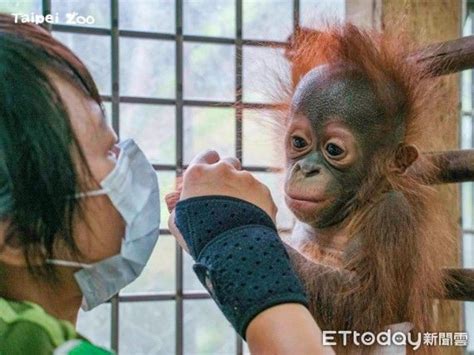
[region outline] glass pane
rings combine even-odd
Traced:
[[[96,0],[82,1],[84,0],[70,0],[66,1],[62,0],[51,0],[51,12],[53,15],[58,14],[59,22],[57,23],[75,26],[110,27],[110,1]]]
[[[280,93],[276,92],[279,88],[278,84],[287,82],[289,78],[290,68],[289,63],[285,58],[282,49],[278,49],[250,46],[244,46],[243,51],[243,99],[245,102],[260,103],[271,103]]]
[[[461,71],[462,83],[462,111],[465,112],[470,112],[472,109],[472,98],[473,94],[472,89],[472,81],[473,71],[471,70]]]
[[[468,345],[466,349],[466,355],[469,355],[474,354],[474,343],[473,339],[474,329],[474,302],[464,302],[465,309],[466,321],[465,319],[466,326],[465,330],[468,332],[469,336],[469,340]]]
[[[469,233],[465,233],[463,237],[463,266],[466,268],[474,268],[474,234]]]
[[[142,274],[131,284],[122,290],[121,293],[152,292],[173,291],[175,287],[175,239],[167,234],[160,236],[153,252]]]
[[[120,132],[121,138],[134,138],[137,143],[143,150],[151,162],[159,164],[174,164],[176,159],[175,152],[176,139],[175,124],[175,106],[128,104],[120,104]]]
[[[284,173],[266,173],[258,172],[254,174],[257,179],[269,187],[274,201],[278,208],[277,219],[277,227],[280,229],[292,229],[294,222],[294,218],[291,212],[287,206],[284,197],[283,187],[284,187]]]
[[[208,292],[202,285],[194,272],[192,268],[195,262],[186,252],[183,252],[183,286],[186,291],[195,291]]]
[[[234,46],[226,45],[205,44],[195,43],[184,43],[184,97],[187,99],[196,99],[219,100],[233,101],[235,98],[235,50]]]
[[[293,0],[264,0],[260,1],[252,0],[243,0],[243,34],[244,38],[248,39],[269,40],[286,41],[292,31],[293,21]]]
[[[207,36],[224,37],[235,37],[235,0],[184,0],[183,4],[184,34]]]
[[[190,107],[184,107],[184,159],[185,163],[189,163],[194,156],[204,150],[209,149],[214,149],[222,156],[235,156],[235,110],[230,108],[212,108]]]
[[[280,132],[277,131],[277,127],[274,123],[275,118],[272,115],[271,111],[267,110],[244,110],[242,126],[243,126],[243,162],[244,166],[253,165],[251,166],[281,167],[284,163],[283,146],[284,146]]]
[[[310,28],[319,28],[324,27],[325,23],[331,23],[338,19],[343,21],[345,14],[345,6],[346,0],[300,0],[300,17],[301,25]]]
[[[235,337],[233,329],[212,300],[192,300],[184,302],[184,354],[231,354],[235,353]]]
[[[160,301],[156,302],[120,303],[120,340],[119,349],[121,354],[175,354],[175,305],[174,301]]]
[[[119,0],[119,7],[120,19],[119,24],[120,28],[129,30],[155,32],[162,32],[171,33],[175,32],[175,0]]]
[[[111,317],[111,309],[110,304],[106,303],[99,306],[90,311],[86,312],[80,310],[78,316],[77,327],[77,331],[95,344],[106,348],[110,348],[110,343],[111,329],[110,325]]]
[[[157,97],[164,98],[174,98],[175,94],[175,44],[171,41],[163,41],[143,39],[127,38],[120,38],[120,95],[127,96]]]
[[[461,72],[462,82],[462,111],[472,111],[472,94],[473,96],[472,87],[472,77],[473,73],[472,70],[466,70]],[[464,24],[463,31],[463,36],[469,36],[472,31],[472,16],[467,16]]]
[[[159,171],[158,173],[157,171],[160,190],[161,202],[160,207],[160,211],[161,219],[160,228],[164,229],[168,229],[167,220],[168,222],[169,213],[165,201],[164,196],[169,193],[175,191],[176,185],[176,179],[175,172]]]
[[[0,12],[15,14],[22,15],[20,14],[29,15],[33,12],[36,14],[41,15],[42,13],[42,0],[2,0],[0,3]],[[20,18],[17,19],[20,21]]]
[[[474,229],[474,184],[471,182],[461,183],[462,199],[462,216],[463,228],[468,229]]]
[[[474,229],[474,186],[472,182],[461,183],[462,199],[462,214],[463,228]],[[468,149],[473,147],[474,128],[472,124],[472,118],[469,116],[462,116],[461,127],[461,145],[462,149]]]
[[[462,115],[461,128],[461,148],[464,149],[468,149],[473,147],[474,132],[474,128],[472,124],[472,120],[471,116],[464,115],[463,117]]]
[[[108,125],[111,126],[112,126],[112,106],[111,102],[103,102],[103,104],[105,111],[106,120]]]
[[[53,36],[63,43],[73,51],[86,65],[90,71],[98,87],[100,94],[107,95],[111,93],[111,60],[110,37],[85,34],[78,34],[58,32],[53,32]]]
[[[463,237],[463,266],[466,268],[474,268],[474,235],[465,233]],[[474,302],[464,302],[465,308],[465,322],[466,326],[465,330],[470,334],[469,343],[467,349],[469,351],[474,351],[474,343],[473,339],[474,329]]]

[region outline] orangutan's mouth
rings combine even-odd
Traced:
[[[301,211],[312,210],[319,208],[329,199],[320,197],[316,198],[310,198],[306,196],[302,196],[291,194],[286,194],[285,199],[287,204],[289,208]]]

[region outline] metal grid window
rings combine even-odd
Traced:
[[[252,86],[251,78],[263,68],[251,66],[256,63],[251,59],[272,56],[268,49],[281,47],[293,28],[300,23],[314,26],[320,15],[343,17],[345,0],[269,0],[265,1],[247,0],[159,0],[155,1],[109,0],[82,1],[76,0],[36,0],[10,1],[3,11],[23,13],[61,13],[76,11],[81,15],[92,14],[97,22],[92,26],[74,26],[63,23],[48,26],[54,36],[70,47],[86,62],[99,86],[110,121],[121,138],[133,137],[142,146],[158,172],[162,194],[173,190],[175,176],[181,175],[191,157],[200,149],[215,144],[226,154],[238,156],[247,170],[252,171],[272,189],[281,210],[285,210],[277,189],[278,181],[269,165],[270,153],[257,158],[255,152],[272,151],[271,145],[261,143],[261,128],[256,123],[260,111],[269,106]],[[235,334],[195,278],[191,270],[192,261],[177,245],[167,229],[162,229],[158,245],[143,275],[110,302],[90,312],[80,314],[78,329],[93,341],[122,353],[243,353],[247,351],[240,337]],[[463,184],[464,261],[465,267],[473,267],[473,193],[472,183]],[[471,87],[474,79],[471,71],[463,73],[463,109],[462,134],[463,147],[472,147],[473,132]],[[465,303],[466,327],[474,334],[473,303]],[[208,87],[200,83],[210,71],[217,71],[223,80]],[[136,67],[147,67],[147,81],[136,77]],[[270,27],[265,32],[248,25],[254,20]],[[215,7],[199,14],[199,5],[213,3]],[[289,213],[279,219],[280,227],[289,226]],[[209,53],[210,65],[201,60],[202,48]],[[195,11],[203,18],[192,23],[189,12]],[[233,20],[226,23],[219,14],[229,12]],[[469,17],[464,35],[473,33]],[[159,65],[152,59],[157,56],[168,59]],[[217,126],[223,126],[226,134],[219,140],[222,130],[212,130]],[[162,222],[166,222],[168,215],[162,205]],[[158,143],[153,137],[159,134],[167,136]],[[136,62],[137,53],[148,60]],[[248,18],[250,13],[261,18]],[[216,20],[216,27],[207,25]],[[150,122],[143,117],[155,117]],[[207,90],[210,95],[200,95]],[[144,21],[132,21],[138,17]]]
[[[79,15],[93,15],[96,23],[91,26],[77,26],[61,23],[48,26],[54,36],[70,47],[88,65],[98,85],[111,123],[120,138],[134,137],[144,149],[157,171],[163,195],[173,189],[175,176],[180,176],[194,154],[204,148],[217,146],[219,153],[237,156],[243,163],[244,168],[253,172],[276,192],[278,181],[266,154],[260,158],[254,152],[272,150],[269,140],[263,146],[254,133],[261,130],[256,122],[259,112],[270,107],[252,83],[252,77],[266,66],[260,61],[260,67],[251,67],[262,57],[282,56],[281,49],[292,30],[300,23],[300,7],[317,9],[307,21],[313,23],[320,12],[334,11],[335,1],[275,0],[264,1],[244,0],[218,0],[214,1],[178,0],[143,1],[117,0],[84,2],[80,1],[42,0],[41,10],[44,15],[77,11]],[[232,329],[192,273],[192,260],[182,252],[166,229],[162,229],[160,239],[150,262],[141,277],[106,304],[79,316],[78,329],[94,341],[122,353],[243,353],[248,351],[240,338]],[[215,71],[222,80],[208,84],[206,79]],[[287,213],[280,220],[280,228],[291,222]],[[135,74],[145,68],[149,77],[138,79]],[[229,22],[219,20],[224,12],[234,19]],[[162,204],[162,222],[166,222],[168,215]],[[152,136],[166,135],[167,139],[160,139],[161,145]],[[217,21],[218,26],[209,28],[208,21]],[[344,9],[344,0],[337,0],[338,7]],[[153,23],[153,16],[160,18],[162,23]],[[195,15],[205,17],[193,22]],[[157,57],[169,60],[154,61]],[[205,50],[207,58],[200,58]],[[149,121],[143,117],[155,117]],[[205,5],[206,11],[198,10]]]

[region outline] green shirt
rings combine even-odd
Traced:
[[[70,322],[59,320],[46,313],[40,306],[30,302],[15,302],[0,298],[0,355],[26,355],[30,354],[41,355],[48,355],[52,354],[59,355],[63,354],[72,355],[82,355],[86,354],[95,355],[109,355],[114,353],[110,351],[92,344],[86,339],[76,332],[73,326]]]

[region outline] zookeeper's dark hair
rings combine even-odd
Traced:
[[[0,189],[6,187],[10,190],[13,206],[10,213],[3,217],[9,222],[4,243],[23,250],[29,269],[34,275],[54,279],[54,268],[46,263],[46,259],[54,257],[54,247],[58,239],[62,239],[64,245],[76,256],[79,252],[73,238],[73,216],[81,211],[80,205],[74,198],[68,198],[76,192],[79,186],[78,172],[72,158],[76,153],[88,177],[92,176],[74,133],[65,107],[48,74],[52,72],[72,84],[102,107],[100,95],[90,74],[83,63],[68,48],[52,37],[49,32],[37,25],[16,23],[10,15],[0,14]],[[32,260],[42,260],[39,267],[33,265]]]

